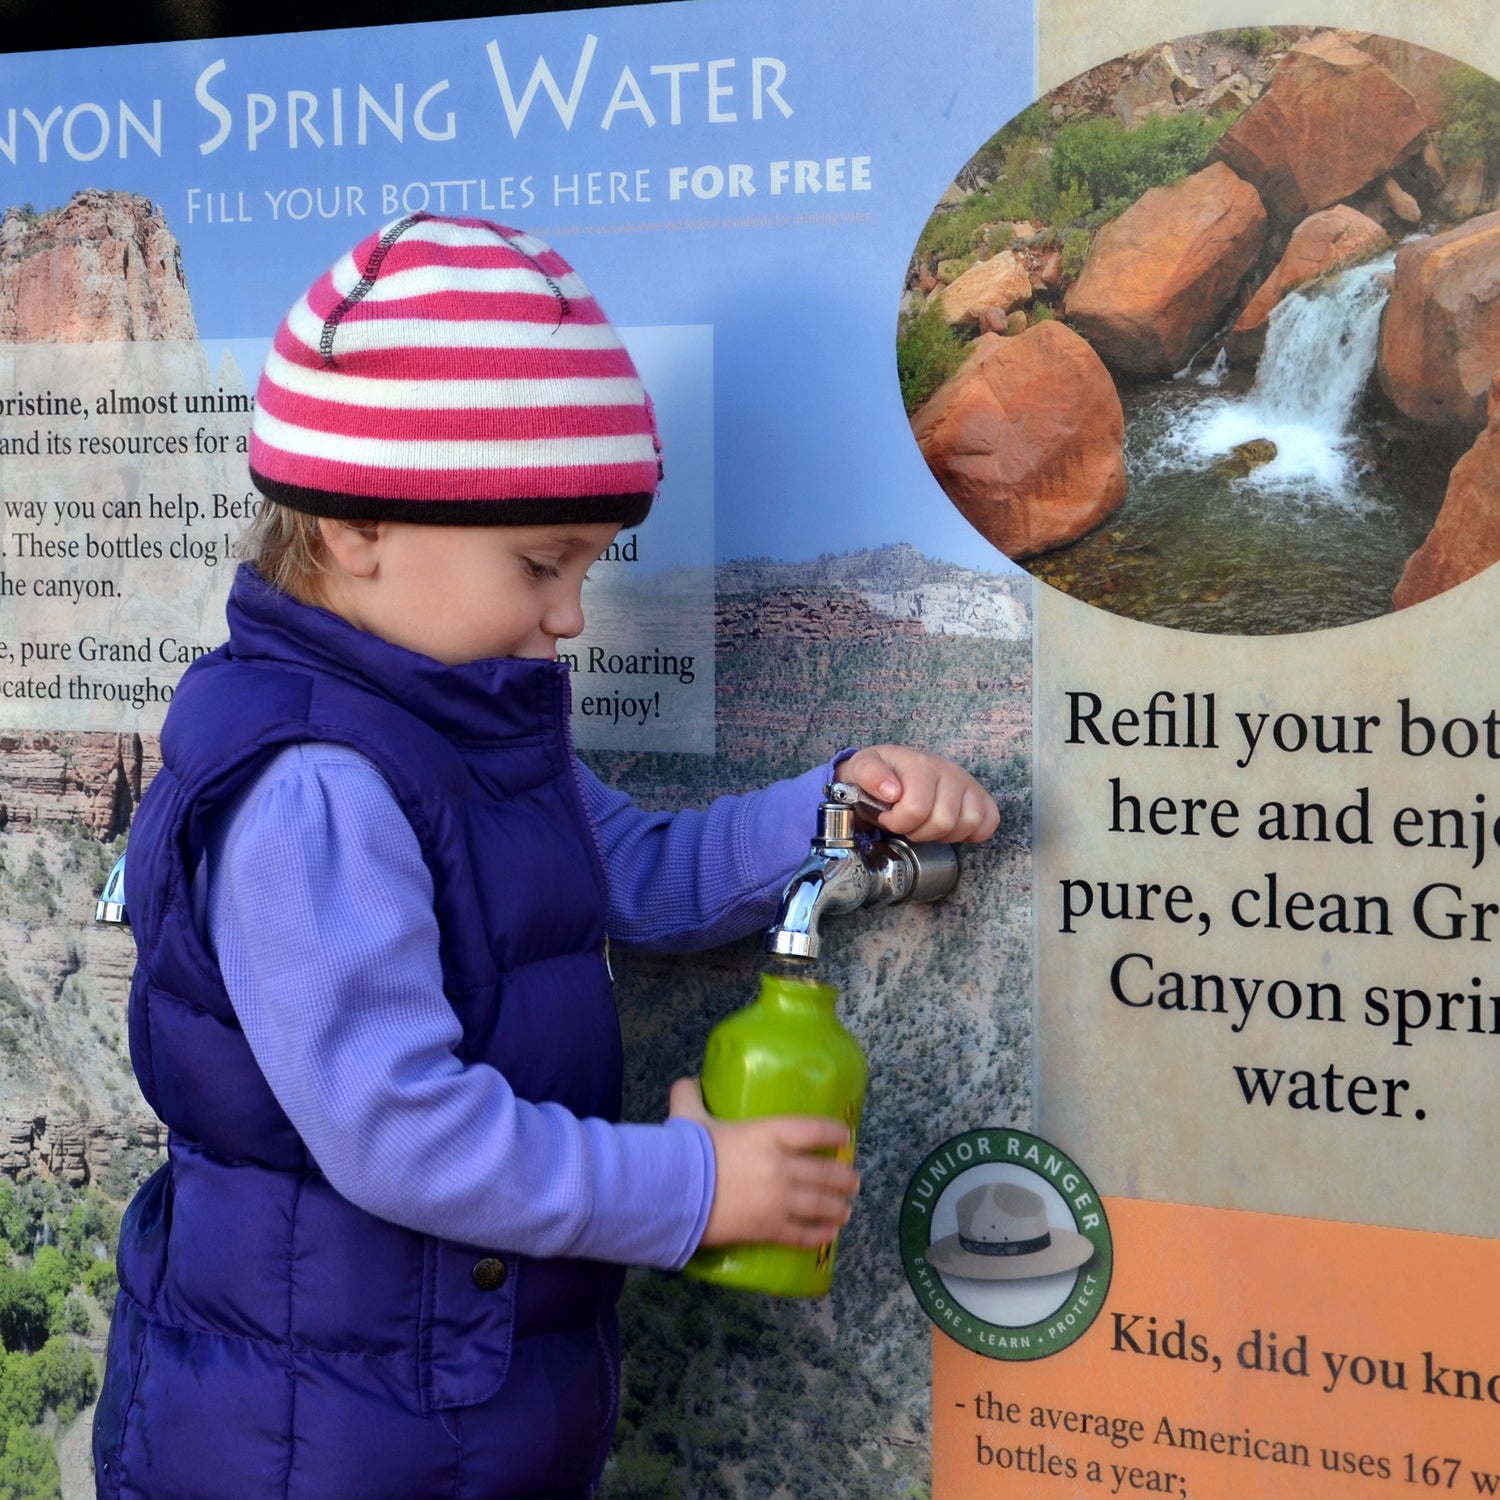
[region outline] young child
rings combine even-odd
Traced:
[[[94,1438],[98,1493],[113,1500],[586,1497],[607,1456],[617,1404],[616,1302],[626,1264],[679,1268],[700,1243],[823,1243],[846,1221],[858,1178],[828,1153],[846,1139],[838,1123],[798,1116],[734,1124],[710,1119],[692,1079],[674,1085],[666,1124],[618,1124],[622,1069],[607,942],[686,950],[763,928],[805,847],[828,765],[762,792],[675,817],[644,812],[591,776],[572,755],[560,641],[580,632],[583,576],[620,528],[643,520],[660,479],[654,416],[627,353],[577,275],[541,242],[495,224],[412,216],[367,239],[313,286],[281,324],[256,396],[251,475],[267,499],[228,604],[229,642],[184,675],[162,733],[162,765],[131,830],[128,900],[139,957],[130,1006],[131,1052],[145,1097],[171,1129],[170,1159],[133,1200],[120,1234],[120,1289]],[[876,746],[843,758],[836,771],[892,805],[886,826],[922,839],[984,839],[997,825],[994,803],[963,770],[922,751]]]

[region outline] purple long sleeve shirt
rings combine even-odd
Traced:
[[[707,1131],[690,1121],[641,1126],[577,1118],[559,1105],[518,1100],[499,1071],[457,1058],[461,1028],[443,993],[432,883],[415,836],[384,778],[370,761],[344,746],[306,743],[278,753],[237,801],[214,816],[194,888],[196,911],[254,1055],[274,1094],[333,1186],[362,1209],[427,1234],[537,1256],[570,1256],[673,1268],[683,1264],[700,1240],[714,1195],[714,1159]],[[821,789],[833,770],[825,766],[746,797],[720,799],[703,812],[647,813],[580,767],[585,805],[596,827],[610,879],[608,930],[618,942],[668,951],[707,947],[768,925],[784,881],[805,853]]]

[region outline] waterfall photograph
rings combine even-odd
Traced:
[[[1117,614],[1179,629],[1258,636],[1347,626],[1422,602],[1500,558],[1500,418],[1490,394],[1500,350],[1500,85],[1453,59],[1385,37],[1290,25],[1211,33],[1152,46],[1070,80],[1002,127],[962,167],[922,231],[908,269],[897,333],[897,364],[914,438],[949,499],[984,536],[1044,583]]]
[[[1073,596],[1123,614],[1181,628],[1248,634],[1300,632],[1385,614],[1406,560],[1421,545],[1436,517],[1451,462],[1419,434],[1398,445],[1393,423],[1365,409],[1375,364],[1381,312],[1388,298],[1394,251],[1289,293],[1270,315],[1265,352],[1252,375],[1231,370],[1222,344],[1212,346],[1177,378],[1120,386],[1125,422],[1127,495],[1106,523],[1070,545],[1029,560],[1033,575]]]

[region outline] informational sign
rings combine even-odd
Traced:
[[[486,217],[527,228],[571,258],[625,336],[654,399],[668,460],[655,515],[603,562],[594,586],[591,633],[571,648],[579,744],[707,752],[713,749],[712,568],[717,557],[805,558],[902,539],[907,494],[929,487],[899,415],[889,345],[903,245],[940,182],[927,143],[874,108],[863,81],[877,75],[936,100],[868,25],[871,12],[833,4],[816,17],[712,3],[375,29],[356,50],[342,32],[95,51],[83,76],[74,51],[12,59],[0,127],[9,317],[0,453],[7,502],[0,587],[0,691],[14,727],[79,730],[159,725],[177,672],[216,632],[237,538],[258,506],[245,473],[245,439],[261,357],[290,301],[345,249],[390,220],[416,211]],[[957,141],[993,110],[1018,108],[1031,84],[1029,34],[1023,27],[964,123],[940,103],[922,103],[923,130]],[[943,507],[934,521],[937,556],[991,567],[995,554]]]
[[[0,78],[0,993],[67,1034],[0,1063],[15,1115],[70,1086],[81,1120],[139,1116],[118,1061],[124,964],[96,930],[78,830],[102,848],[125,838],[180,671],[219,642],[239,537],[260,506],[244,464],[259,363],[285,308],[341,253],[394,217],[424,211],[501,219],[555,244],[622,330],[660,417],[666,480],[648,521],[622,533],[587,585],[587,631],[568,643],[576,741],[598,773],[654,806],[694,805],[817,765],[848,744],[923,743],[970,766],[1000,795],[1006,826],[942,903],[831,918],[820,963],[872,1065],[859,1151],[864,1186],[827,1303],[784,1306],[651,1276],[626,1289],[623,1417],[604,1495],[1358,1497],[1386,1491],[1500,1494],[1500,1195],[1487,1159],[1500,1134],[1500,934],[1496,535],[1500,279],[1500,22],[1465,0],[1338,0],[1311,16],[1204,0],[1086,6],[1078,0],[694,0],[690,3],[7,57]],[[752,940],[711,955],[616,958],[634,1116],[660,1119],[669,1080],[696,1067],[710,1021],[751,996],[762,953]]]
[[[574,740],[594,770],[652,807],[691,806],[822,765],[846,745],[915,742],[958,758],[1003,795],[1007,835],[966,861],[960,890],[940,904],[828,921],[818,975],[837,983],[875,1071],[861,1144],[864,1197],[828,1304],[772,1306],[677,1279],[633,1278],[621,1314],[628,1331],[622,1419],[604,1493],[667,1495],[684,1486],[856,1495],[929,1482],[929,1326],[907,1291],[890,1219],[914,1162],[944,1133],[1029,1112],[1030,581],[950,506],[910,438],[893,348],[911,246],[958,162],[1033,95],[1033,13],[1026,4],[694,3],[7,57],[0,68],[0,1025],[27,1044],[0,1048],[0,1096],[18,1170],[54,1171],[53,1141],[88,1141],[66,1164],[74,1179],[118,1187],[162,1138],[134,1087],[123,1038],[130,937],[92,924],[97,890],[159,761],[158,734],[181,671],[224,638],[223,608],[240,538],[260,505],[245,466],[260,361],[285,310],[338,256],[394,218],[422,211],[497,219],[545,238],[575,266],[629,346],[659,417],[666,477],[648,520],[622,532],[585,587],[585,633],[560,645],[571,674]],[[627,1110],[659,1121],[671,1079],[698,1068],[709,1023],[753,994],[763,958],[756,940],[669,961],[612,952],[628,1055]],[[914,1071],[911,1046],[944,1023],[950,991],[963,996],[965,1045]],[[87,1422],[57,1437],[66,1490],[87,1482]],[[647,1368],[676,1374],[637,1400]],[[778,1390],[808,1390],[795,1410],[777,1405]]]
[[[1401,16],[1350,4],[1301,28],[1207,5],[1113,12],[1104,31],[1062,4],[1040,8],[1039,87],[1054,153],[1074,152],[1080,198],[1105,177],[1104,140],[1141,178],[1078,236],[1058,312],[1087,347],[1075,399],[1095,413],[1070,471],[1073,500],[1096,507],[1081,526],[1054,509],[1045,543],[981,506],[950,434],[983,407],[947,388],[913,416],[913,430],[954,502],[1036,575],[1035,1138],[980,1130],[940,1143],[927,1164],[966,1148],[971,1159],[950,1183],[911,1179],[902,1253],[934,1332],[934,1495],[1360,1496],[1395,1488],[1486,1495],[1500,1485],[1500,1307],[1488,1290],[1500,1265],[1500,1195],[1481,1164],[1500,1124],[1489,1067],[1500,1029],[1495,828],[1494,542],[1482,527],[1449,541],[1478,474],[1492,484],[1491,376],[1493,169],[1463,147],[1460,119],[1494,130],[1500,32],[1457,5]],[[1061,1279],[1048,1261],[1096,1216],[1111,1235]],[[1404,328],[1432,298],[1448,311],[1421,331],[1422,381],[1407,380]],[[918,1227],[924,1185],[943,1190],[960,1247]],[[1153,179],[1152,160],[1199,128],[1206,149],[1189,170]],[[1445,363],[1474,353],[1467,394],[1431,399]],[[1445,290],[1466,254],[1491,290]],[[971,354],[1004,392],[1006,347]],[[1014,146],[991,192],[1025,176]],[[1025,1197],[973,1191],[987,1178],[1019,1184]],[[1047,1285],[1045,1317],[1017,1298]],[[1091,444],[1121,455],[1112,472]]]

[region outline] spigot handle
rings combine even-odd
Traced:
[[[835,781],[825,784],[825,798],[832,803],[877,815],[890,810],[891,805],[871,796],[855,783]]]

